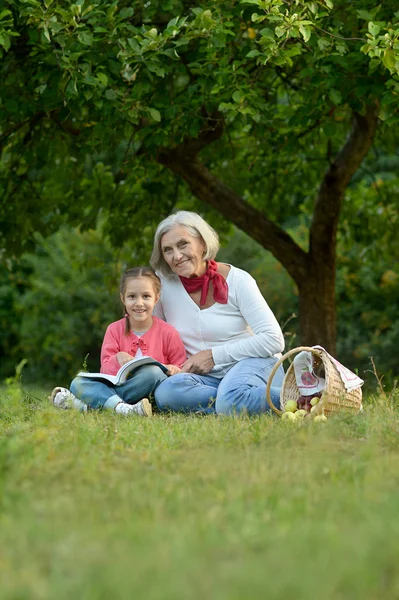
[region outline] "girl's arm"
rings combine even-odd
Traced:
[[[171,328],[168,336],[167,345],[167,355],[166,359],[168,370],[168,375],[173,375],[180,372],[182,364],[186,361],[186,351],[184,347],[181,339],[179,335],[175,329]]]
[[[124,352],[121,352],[119,337],[115,328],[110,325],[106,330],[101,350],[101,372],[112,375],[116,375],[122,365],[133,357]],[[118,359],[118,354],[120,359],[126,359],[128,355],[129,358],[120,363]]]
[[[180,373],[182,370],[182,369],[172,364],[168,364],[164,366],[166,366],[168,370],[167,373],[169,376]]]

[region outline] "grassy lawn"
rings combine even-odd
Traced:
[[[234,600],[245,599],[399,599],[399,412],[392,403],[376,399],[366,404],[362,416],[339,415],[325,423],[294,425],[266,415],[259,418],[224,418],[156,415],[152,420],[119,417],[109,413],[87,414],[58,411],[47,403],[44,393],[26,394],[13,387],[0,393],[0,599],[34,599],[202,599]]]

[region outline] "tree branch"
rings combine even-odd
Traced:
[[[45,116],[45,112],[40,112],[35,114],[21,122],[14,125],[0,136],[0,151],[2,146],[7,140],[11,135],[29,123],[33,128],[39,121],[39,120]]]
[[[283,264],[293,279],[297,280],[305,276],[307,267],[307,255],[282,228],[266,217],[263,213],[246,202],[237,194],[211,173],[207,167],[198,159],[197,154],[201,148],[212,140],[220,137],[223,129],[222,121],[218,121],[213,134],[208,130],[199,136],[198,140],[190,140],[170,149],[164,148],[158,151],[157,161],[185,180],[195,196],[215,209],[267,249]]]
[[[309,241],[309,255],[317,262],[326,261],[332,252],[335,258],[335,242],[340,212],[346,188],[371,147],[377,129],[378,113],[378,105],[369,106],[364,116],[357,113],[353,114],[351,130],[343,146],[330,165],[325,174],[316,200]]]

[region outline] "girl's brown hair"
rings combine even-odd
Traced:
[[[126,270],[123,274],[121,279],[120,286],[120,293],[123,297],[125,294],[128,280],[135,279],[143,277],[147,277],[151,280],[155,294],[159,296],[161,289],[161,283],[160,279],[152,269],[147,267],[135,267]],[[125,334],[128,335],[130,331],[130,324],[129,317],[125,314]]]

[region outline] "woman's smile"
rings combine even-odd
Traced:
[[[174,226],[170,231],[164,234],[161,241],[162,251],[164,259],[174,273],[180,276],[189,277],[194,277],[202,275],[206,270],[207,266],[206,262],[203,258],[205,251],[205,245],[201,238],[193,236],[185,226]]]

